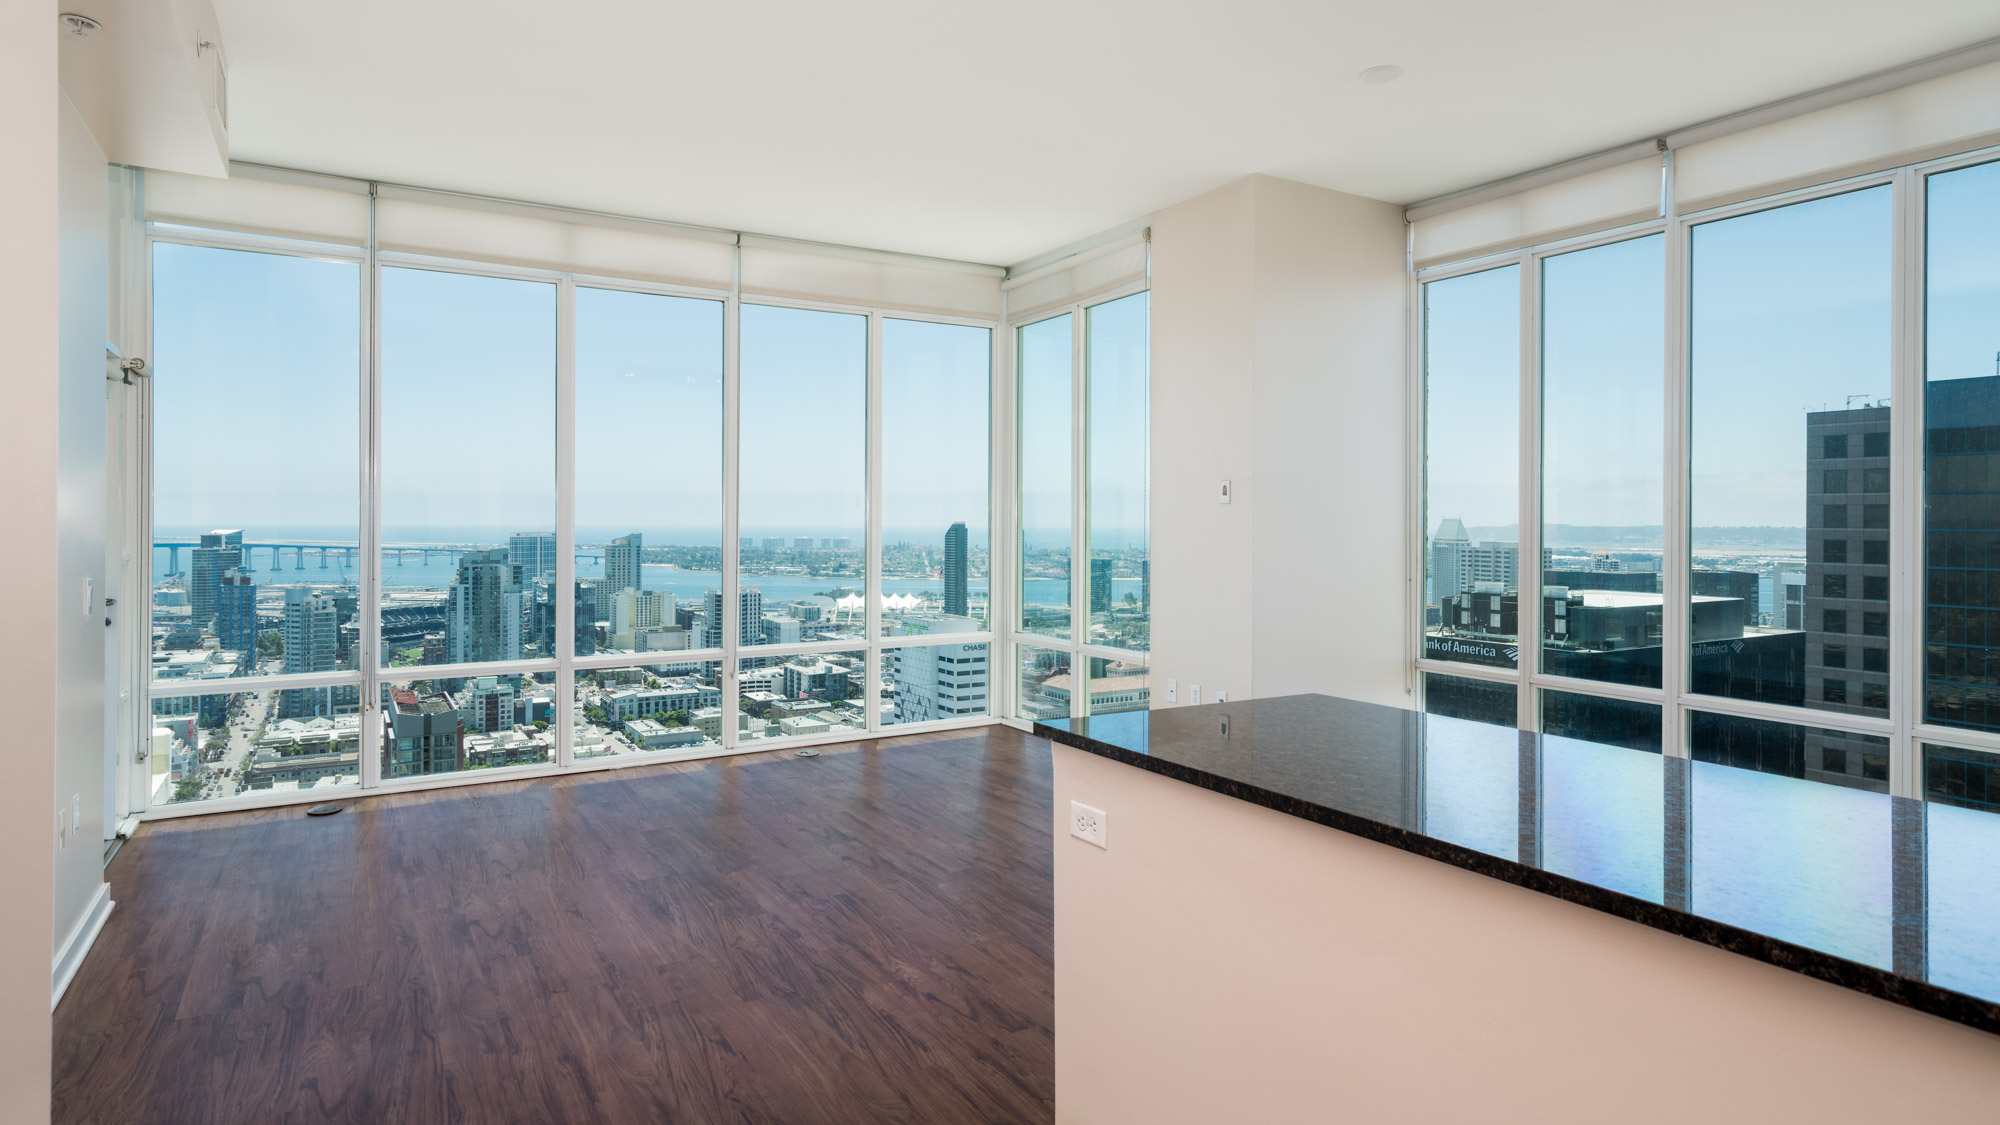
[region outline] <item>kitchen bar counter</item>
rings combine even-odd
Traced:
[[[1324,696],[1304,695],[1035,723],[1036,733],[1058,743],[1990,1032],[2000,1033],[2000,815]]]

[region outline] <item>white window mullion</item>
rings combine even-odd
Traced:
[[[1072,457],[1072,533],[1069,592],[1070,602],[1071,717],[1086,716],[1089,691],[1089,664],[1080,649],[1089,640],[1089,588],[1090,584],[1088,478],[1089,461],[1088,434],[1087,312],[1082,305],[1071,307]]]
[[[1010,364],[1013,332],[1005,316],[1006,294],[1003,290],[1001,318],[994,330],[989,355],[989,412],[988,631],[994,636],[989,655],[988,715],[1007,716],[1014,714],[1014,660],[1012,639],[1019,572],[1015,549],[1017,520],[1012,411],[1014,381]]]
[[[1687,228],[1673,212],[1674,157],[1671,151],[1666,154],[1663,173],[1668,224],[1664,249],[1664,371],[1663,438],[1662,641],[1661,670],[1664,695],[1662,745],[1665,755],[1683,758],[1689,754],[1688,719],[1681,705],[1688,686],[1691,667],[1689,577],[1691,564],[1689,546],[1690,403],[1687,352],[1688,329]]]
[[[1925,178],[1907,167],[1899,172],[1893,187],[1891,433],[1891,548],[1890,713],[1896,729],[1890,745],[1890,793],[1920,799],[1924,791],[1922,753],[1914,734],[1924,703],[1923,665],[1927,567],[1924,504],[1924,475],[1926,462],[1924,333],[1925,271]]]
[[[1540,619],[1542,587],[1540,505],[1541,428],[1540,363],[1540,262],[1531,255],[1521,255],[1519,260],[1519,433],[1517,559],[1517,665],[1521,673],[1517,697],[1517,726],[1522,730],[1539,730],[1538,693],[1531,678],[1540,668]]]
[[[882,482],[883,400],[882,374],[883,344],[881,313],[872,310],[868,318],[865,447],[866,454],[865,545],[865,727],[872,732],[880,730],[882,611]]]
[[[717,602],[724,619],[719,623],[722,649],[721,670],[716,682],[721,696],[721,745],[726,749],[736,748],[739,721],[736,688],[741,608],[738,599],[740,540],[739,488],[740,482],[740,396],[739,392],[741,247],[736,247],[731,293],[725,303],[723,391],[723,541],[721,545],[721,595]]]
[[[382,657],[381,494],[381,461],[380,266],[376,259],[376,198],[372,184],[368,195],[368,232],[361,282],[361,351],[363,368],[360,381],[361,443],[361,587],[359,612],[361,617],[359,664],[361,669],[360,732],[358,745],[361,787],[370,789],[381,784],[383,716],[381,708]]]
[[[557,283],[557,358],[555,414],[556,492],[556,552],[553,596],[556,617],[555,642],[556,677],[552,719],[556,730],[556,765],[567,769],[573,760],[575,711],[574,668],[577,623],[575,619],[576,395],[575,282],[566,276]]]

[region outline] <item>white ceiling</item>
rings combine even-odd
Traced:
[[[2000,5],[1991,0],[1513,0],[1376,1],[1021,0],[1015,4],[799,0],[694,4],[636,0],[343,0],[339,3],[217,0],[231,71],[232,157],[242,160],[773,234],[1009,264],[1257,171],[1401,203],[1429,197],[2000,35]],[[1399,81],[1367,86],[1356,75],[1378,63],[1403,66]]]

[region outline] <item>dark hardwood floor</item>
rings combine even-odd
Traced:
[[[1051,814],[1047,745],[1005,728],[869,742],[800,760],[787,752],[359,800],[338,816],[308,820],[298,808],[151,823],[119,853],[108,872],[117,907],[55,1014],[54,1120],[81,1123],[471,1122],[1036,1122],[1053,1118]]]

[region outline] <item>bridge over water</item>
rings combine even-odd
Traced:
[[[329,559],[339,558],[344,566],[352,568],[356,563],[360,549],[358,544],[316,540],[246,541],[242,545],[246,570],[255,571],[257,551],[270,551],[270,563],[266,570],[282,570],[285,553],[290,551],[294,560],[293,570],[305,570],[308,552],[316,556],[319,569],[328,569]],[[382,557],[399,565],[407,558],[415,557],[426,563],[439,556],[452,560],[467,551],[493,549],[504,544],[383,543]],[[195,537],[161,537],[154,540],[153,549],[168,551],[170,573],[181,573],[180,551],[193,549],[200,541]],[[593,549],[577,549],[575,559],[602,561],[602,547]]]

